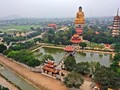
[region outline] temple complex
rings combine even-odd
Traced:
[[[117,15],[114,17],[113,24],[111,31],[111,35],[114,37],[120,36],[120,22],[119,9],[117,11]]]

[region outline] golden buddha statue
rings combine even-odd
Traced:
[[[79,10],[76,15],[75,22],[73,23],[78,24],[85,24],[84,13],[82,10],[82,7],[79,7]]]

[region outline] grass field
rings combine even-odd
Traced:
[[[28,26],[20,25],[22,26],[9,25],[11,26],[6,26],[0,27],[0,31],[8,33],[17,32],[26,32],[31,31],[30,27],[34,27],[34,28],[41,27],[37,25],[35,26],[34,25]]]

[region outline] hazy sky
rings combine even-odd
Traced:
[[[116,15],[117,10],[115,9],[120,8],[120,0],[0,0],[0,17],[2,17],[12,15],[17,15],[27,17],[75,17],[76,12],[79,6],[82,6],[86,17],[103,16],[112,16]]]

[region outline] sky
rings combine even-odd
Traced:
[[[93,17],[112,16],[116,15],[117,9],[118,8],[120,8],[120,0],[0,0],[0,17],[10,16],[12,15],[16,15],[24,17],[32,17],[41,18],[46,17],[50,18],[59,17],[75,17],[76,15],[77,10],[78,12],[78,7],[81,6],[82,6],[85,14],[85,17]]]

